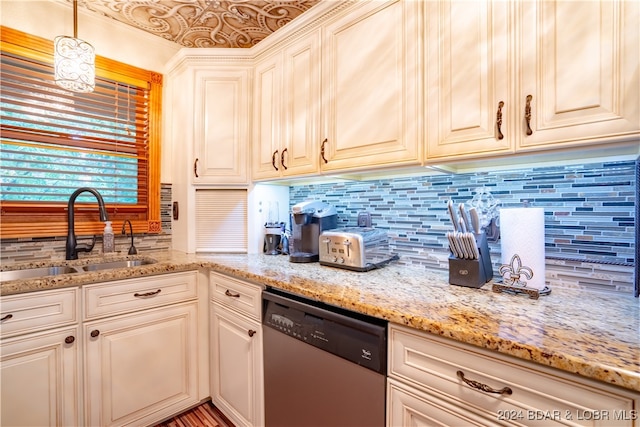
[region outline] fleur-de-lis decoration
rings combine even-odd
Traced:
[[[520,258],[518,254],[514,254],[509,264],[503,264],[499,269],[500,274],[504,277],[504,284],[509,285],[513,285],[513,284],[526,287],[527,281],[521,280],[521,276],[526,277],[529,281],[533,276],[533,270],[527,266],[523,266]]]

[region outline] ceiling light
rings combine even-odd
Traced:
[[[67,90],[75,92],[84,93],[93,92],[95,85],[95,52],[92,45],[84,41],[77,38],[77,0],[73,0],[73,9],[74,37],[64,36],[57,36],[54,40],[54,55],[55,81],[57,85]]]

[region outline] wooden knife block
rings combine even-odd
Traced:
[[[448,258],[449,264],[449,283],[454,285],[477,288],[482,286],[493,278],[493,269],[486,237],[484,233],[474,234],[479,254],[479,258],[474,260],[457,258],[452,255]]]

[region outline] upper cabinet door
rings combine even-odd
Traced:
[[[422,2],[406,1],[371,1],[357,3],[353,9],[325,27],[323,66],[323,122],[326,141],[323,145],[320,162],[323,170],[353,169],[391,165],[418,164],[421,155],[419,133],[421,126],[417,119],[419,103],[422,98],[418,89],[420,80],[418,63],[419,59],[418,47],[423,37],[417,28]]]
[[[280,158],[283,175],[287,176],[308,174],[318,172],[318,163],[319,148],[321,144],[320,121],[321,88],[320,43],[320,30],[318,29],[303,38],[293,42],[284,49],[283,66],[284,71],[283,133],[283,143]]]
[[[261,179],[276,178],[281,175],[281,167],[280,162],[281,150],[280,146],[281,136],[280,120],[282,77],[281,55],[277,54],[260,60],[255,68],[254,75],[253,137],[253,147],[252,160],[253,164],[252,179],[257,180]]]
[[[520,135],[520,148],[529,149],[553,144],[554,147],[637,138],[640,130],[640,88],[639,83],[640,47],[639,43],[640,1],[531,1],[515,3],[519,21],[518,48],[520,89],[517,93],[519,105],[517,119]]]
[[[248,178],[248,93],[248,70],[235,68],[230,70],[195,70],[194,125],[194,159],[193,184],[248,184]]]
[[[455,157],[476,156],[482,154],[511,152],[514,148],[513,136],[515,132],[513,124],[508,123],[507,116],[514,108],[509,99],[510,89],[513,84],[513,74],[509,66],[509,27],[508,2],[484,0],[427,2],[427,52],[425,64],[427,84],[425,106],[426,110],[428,138],[426,160]]]

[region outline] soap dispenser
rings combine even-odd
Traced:
[[[115,248],[114,237],[113,229],[112,228],[111,221],[106,221],[106,223],[103,234],[103,253],[109,253],[114,252]]]

